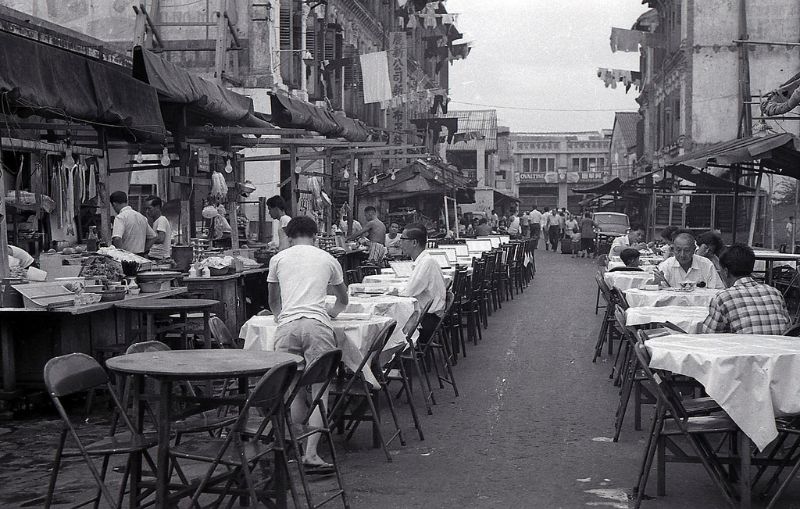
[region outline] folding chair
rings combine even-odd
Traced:
[[[666,448],[675,454],[671,461],[695,462],[699,460],[715,485],[719,488],[726,502],[732,506],[736,495],[734,488],[728,480],[724,467],[714,448],[708,441],[708,435],[723,435],[723,442],[735,437],[738,431],[736,424],[724,413],[709,415],[713,412],[722,412],[712,399],[703,398],[690,405],[683,401],[673,385],[670,374],[662,371],[655,372],[649,368],[650,357],[641,335],[633,348],[642,370],[654,389],[658,402],[635,491],[635,509],[639,508],[644,494],[653,459],[658,452],[658,495],[665,495],[665,478]],[[673,438],[678,436],[686,438],[697,456],[693,457],[682,450]]]
[[[449,343],[447,332],[443,327],[444,321],[454,301],[454,297],[453,293],[448,291],[447,293],[445,309],[443,315],[439,320],[428,342],[422,346],[420,353],[421,358],[429,357],[436,373],[440,388],[444,388],[443,382],[451,385],[454,391],[455,397],[459,396],[457,385],[454,376],[452,368],[452,352]],[[441,357],[443,376],[440,374],[436,358],[437,352]]]
[[[233,425],[229,429],[225,438],[195,440],[170,448],[170,457],[182,482],[188,486],[196,486],[187,479],[177,460],[186,460],[209,463],[209,467],[195,489],[189,507],[200,507],[198,500],[203,493],[215,493],[219,495],[217,505],[227,496],[248,496],[254,501],[262,501],[268,506],[273,505],[268,501],[269,495],[277,495],[274,488],[268,491],[265,486],[278,475],[278,468],[282,469],[293,498],[297,504],[297,494],[288,472],[288,464],[284,448],[284,401],[297,371],[297,364],[293,361],[287,361],[274,367],[262,376],[245,402]],[[254,436],[248,430],[248,417],[251,409],[259,412],[262,422]],[[265,469],[263,459],[272,452],[283,458],[275,461],[272,478]],[[260,465],[263,477],[258,484],[254,481],[254,470]],[[214,476],[215,470],[221,465],[227,469],[222,475]]]
[[[436,404],[427,371],[423,371],[420,364],[420,355],[414,340],[414,335],[417,331],[420,325],[422,319],[428,312],[433,302],[429,302],[416,316],[415,320],[408,328],[406,335],[406,347],[402,353],[398,356],[397,363],[397,368],[399,372],[390,371],[388,375],[388,381],[396,381],[408,380],[408,384],[401,388],[398,397],[405,389],[409,404],[413,405],[412,397],[413,391],[413,385],[410,378],[407,374],[405,363],[410,362],[414,370],[413,374],[416,375],[419,382],[420,389],[423,393],[423,399],[428,415],[432,415],[432,411],[431,406]]]
[[[473,270],[472,278],[470,283],[465,285],[464,296],[460,304],[462,312],[462,317],[466,317],[466,327],[468,335],[468,339],[471,338],[474,345],[477,345],[479,340],[482,340],[482,332],[481,328],[482,320],[480,290],[480,285],[483,278],[482,273],[484,265],[482,261],[474,259],[472,264]]]
[[[390,410],[395,428],[394,432],[386,441],[383,437],[379,407],[382,386],[380,379],[382,368],[380,361],[380,356],[397,323],[392,320],[374,337],[367,353],[356,370],[334,381],[330,393],[334,398],[334,404],[329,413],[329,420],[335,423],[340,432],[348,430],[346,440],[351,439],[361,421],[372,421],[373,446],[382,448],[389,462],[393,461],[387,447],[395,438],[399,438],[401,445],[405,443],[391,397],[386,393],[387,404]],[[370,362],[372,374],[378,379],[379,386],[375,387],[365,378],[363,371],[368,361]],[[349,406],[351,412],[347,412]]]
[[[130,470],[135,455],[143,455],[149,466],[155,471],[155,466],[146,449],[157,445],[156,436],[138,433],[127,415],[110,383],[106,372],[94,358],[81,353],[73,353],[48,360],[44,368],[44,380],[48,393],[62,420],[63,425],[45,500],[44,507],[49,508],[52,502],[62,458],[83,457],[97,486],[93,499],[72,506],[77,508],[92,502],[96,508],[102,498],[112,507],[121,507]],[[125,433],[116,433],[117,418],[113,420],[108,436],[101,440],[88,444],[82,442],[61,401],[62,397],[90,390],[100,386],[105,386],[111,398],[116,414],[121,417],[126,429]],[[105,483],[110,457],[116,455],[127,455],[127,462],[116,502]],[[68,435],[74,440],[78,450],[65,448]],[[102,465],[99,471],[92,457],[102,457]]]
[[[455,298],[453,305],[446,316],[444,327],[447,328],[452,343],[454,365],[457,364],[457,357],[456,353],[461,353],[462,356],[466,357],[466,351],[465,338],[463,328],[462,311],[462,304],[464,297],[464,291],[467,279],[467,272],[465,268],[457,268],[454,277],[453,284],[451,288]]]
[[[316,509],[340,496],[345,509],[349,507],[339,468],[327,414],[326,403],[323,399],[329,385],[336,375],[342,354],[342,350],[334,349],[321,355],[307,366],[300,377],[286,403],[286,428],[298,466],[299,474],[309,509]],[[319,503],[314,503],[302,461],[302,451],[300,442],[315,434],[319,434],[325,437],[330,451],[331,461],[333,465],[338,487],[336,491]],[[305,392],[311,392],[312,385],[322,384],[316,395],[311,395],[311,403],[305,416],[301,422],[295,423],[291,414],[290,407],[295,398],[305,396]],[[309,421],[313,413],[317,408],[321,414],[322,426],[310,426]]]
[[[212,337],[212,345],[216,344],[219,348],[230,349],[243,349],[244,341],[240,338],[235,338],[228,328],[224,321],[219,316],[212,316],[209,320],[209,326]]]
[[[615,302],[611,290],[605,282],[601,274],[598,272],[595,277],[599,289],[606,303],[604,316],[595,346],[592,362],[596,362],[596,359],[601,355],[604,344],[608,341],[608,351],[609,355],[613,354],[613,343],[610,339],[614,317]]]

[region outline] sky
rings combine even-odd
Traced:
[[[467,59],[454,62],[450,69],[450,110],[497,108],[498,123],[519,132],[588,131],[613,128],[614,111],[635,111],[638,107],[635,98],[639,93],[633,88],[626,94],[624,88],[608,89],[596,75],[597,67],[639,70],[639,53],[611,52],[609,42],[611,27],[629,28],[646,8],[637,0],[447,0],[446,7],[449,13],[458,13],[457,26],[473,47]],[[535,111],[546,110],[593,110],[589,111]]]

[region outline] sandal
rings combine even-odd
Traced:
[[[320,463],[309,463],[303,462],[303,468],[306,474],[316,474],[320,475],[331,474],[335,472],[334,465],[326,462]]]

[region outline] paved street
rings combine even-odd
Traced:
[[[394,462],[387,463],[381,451],[370,448],[370,436],[365,426],[350,443],[340,445],[346,484],[354,508],[396,507],[409,508],[525,508],[628,507],[628,495],[635,479],[645,435],[635,432],[630,418],[619,443],[610,443],[617,392],[608,379],[609,367],[606,362],[591,363],[591,350],[600,318],[592,313],[596,288],[592,277],[596,267],[593,261],[537,250],[537,274],[533,286],[490,318],[490,327],[478,347],[468,347],[468,357],[461,360],[455,370],[462,396],[454,398],[450,389],[439,390],[433,416],[422,415],[426,441],[419,442],[406,405],[399,406],[408,446],[392,445]],[[56,421],[16,421],[3,426],[10,432],[0,436],[0,507],[40,506],[57,429]],[[724,507],[701,466],[668,465],[668,497],[644,501],[644,509],[696,507],[711,508]],[[78,465],[68,467],[63,500],[73,497],[90,484]],[[330,483],[325,480],[314,482],[315,490],[324,490]],[[796,487],[785,501],[800,501]],[[645,429],[651,412],[645,411]],[[654,478],[648,493],[655,493]]]

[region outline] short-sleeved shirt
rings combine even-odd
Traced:
[[[400,245],[401,241],[401,236],[398,232],[394,238],[392,238],[386,233],[384,244],[388,251],[388,254],[392,256],[397,256],[402,255],[402,249]]]
[[[364,229],[371,228],[368,237],[370,241],[379,243],[384,245],[387,230],[385,224],[376,217],[374,220],[369,221],[365,224]]]
[[[152,228],[157,234],[160,232],[164,232],[165,236],[163,243],[159,243],[153,244],[149,252],[149,256],[152,258],[161,259],[169,258],[171,255],[171,246],[172,234],[171,225],[168,219],[162,215],[154,221]]]
[[[274,230],[277,229],[278,247],[280,251],[287,249],[289,246],[289,240],[285,230],[286,227],[291,220],[291,217],[285,214],[279,218],[273,221],[274,226]]]
[[[725,287],[716,270],[712,262],[705,258],[698,255],[693,255],[692,264],[687,272],[682,268],[677,260],[674,256],[669,258],[661,263],[658,267],[665,277],[670,286],[677,287],[682,282],[704,282],[708,288],[720,289]]]
[[[534,224],[541,223],[542,215],[538,210],[534,210],[530,212],[530,222]]]
[[[744,277],[737,280],[732,287],[722,291],[713,298],[709,306],[709,315],[703,323],[703,328],[706,332],[715,333],[730,333],[780,335],[789,327],[791,320],[784,300],[779,290],[767,285],[759,283],[750,277]]]
[[[411,275],[404,289],[400,294],[416,298],[421,309],[430,302],[431,306],[428,313],[440,315],[444,311],[446,304],[446,286],[439,263],[426,251],[422,251],[414,261]]]
[[[595,222],[590,218],[583,217],[580,222],[580,228],[581,238],[585,239],[588,238],[594,238],[595,236],[594,230]]]
[[[529,225],[530,221],[530,217],[526,211],[520,218],[520,223],[522,227],[530,226]]]
[[[509,219],[508,233],[513,235],[514,234],[518,234],[520,231],[520,220],[518,216],[514,215]]]
[[[155,233],[144,216],[129,206],[125,206],[116,216],[112,229],[112,238],[120,238],[122,242],[120,247],[125,250],[137,254],[145,253],[146,240],[156,237]]]
[[[559,226],[560,228],[560,223],[559,216],[556,214],[547,214],[547,227],[549,228],[555,226]]]
[[[300,318],[311,318],[331,327],[330,317],[324,304],[329,285],[338,285],[343,283],[343,274],[341,266],[335,258],[326,252],[314,246],[306,245],[295,245],[281,251],[272,257],[269,264],[268,283],[279,283],[281,293],[281,310],[276,322],[281,325]]]
[[[486,223],[479,224],[476,228],[476,235],[481,236],[491,235],[492,233],[492,227],[488,222]]]
[[[615,248],[619,247],[623,249],[629,247],[630,247],[630,240],[628,235],[622,235],[615,238],[609,250],[613,253]]]
[[[26,251],[18,247],[12,245],[8,245],[8,255],[9,267],[27,268],[33,264],[34,258]]]

